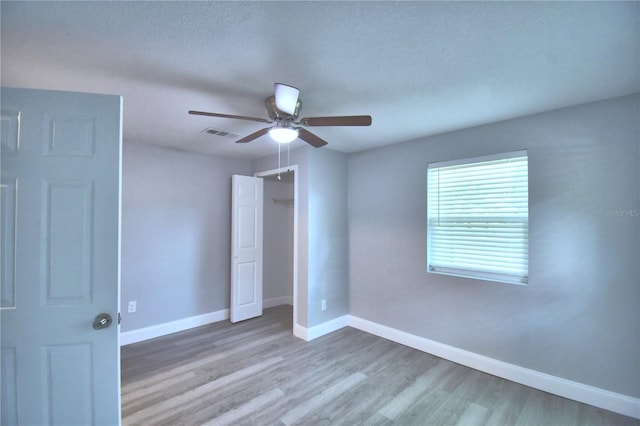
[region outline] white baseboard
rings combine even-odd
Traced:
[[[229,318],[229,310],[226,309],[218,311],[174,321],[120,333],[120,345],[122,346],[174,333],[200,326],[216,322],[225,320]]]
[[[294,335],[306,341],[310,341],[314,339],[340,329],[349,325],[349,315],[344,315],[344,316],[336,318],[321,324],[308,328],[295,324],[293,332]]]
[[[293,305],[293,297],[291,296],[286,296],[282,297],[278,297],[274,298],[266,299],[263,300],[263,309],[267,309],[273,307],[283,305]]]
[[[354,316],[348,315],[348,325],[366,332],[445,359],[463,365],[524,385],[580,402],[628,416],[640,419],[640,399],[568,380],[497,360],[398,330]]]
[[[120,333],[120,346],[139,342],[190,329],[196,327],[212,323],[229,319],[229,309],[222,310],[165,323]],[[293,305],[293,298],[285,296],[263,300],[263,309],[267,309],[275,306],[286,305]]]

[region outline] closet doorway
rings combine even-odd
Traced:
[[[293,306],[293,324],[294,330],[297,323],[297,300],[298,290],[297,286],[298,240],[298,194],[297,165],[260,172],[254,176],[264,178],[263,216],[263,309],[286,304]]]

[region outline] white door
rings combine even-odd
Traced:
[[[120,215],[121,97],[113,96],[3,88],[1,95],[1,262],[1,421],[2,425],[84,425],[101,424],[116,425],[120,423],[120,360],[118,334]],[[95,317],[102,313],[110,315],[114,323],[97,323],[95,327],[110,326],[97,330],[93,327]]]
[[[262,275],[263,215],[263,179],[254,177],[237,175],[232,175],[232,247],[231,292],[230,315],[231,322],[237,322],[262,315]]]

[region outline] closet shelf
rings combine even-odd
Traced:
[[[294,199],[292,198],[273,198],[273,203],[276,204],[293,204]]]

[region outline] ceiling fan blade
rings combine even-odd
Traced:
[[[199,115],[215,117],[226,118],[254,121],[268,123],[273,122],[262,118],[259,118],[244,116],[233,115],[217,113],[197,111],[190,110],[188,113],[194,115]]]
[[[259,130],[243,138],[236,141],[236,143],[247,143],[252,141],[257,138],[266,134],[271,129],[269,128],[265,128],[260,130]]]
[[[275,93],[275,98],[276,108],[281,111],[289,115],[294,115],[296,108],[299,96],[299,89],[294,87],[279,83],[274,83]]]
[[[357,116],[341,116],[319,117],[310,117],[301,119],[300,123],[306,126],[369,126],[372,122],[371,116],[367,115],[359,115]]]
[[[298,127],[298,137],[304,141],[317,148],[327,145],[327,142],[322,139],[316,135],[303,128]]]

